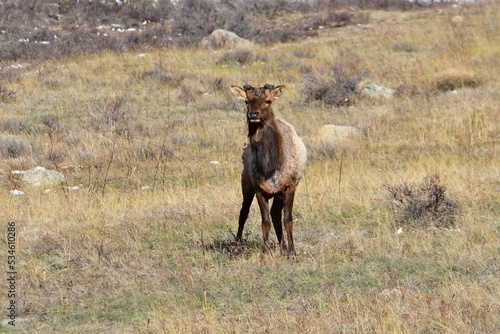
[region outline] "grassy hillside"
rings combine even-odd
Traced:
[[[402,12],[371,11],[368,24],[320,29],[317,37],[236,52],[170,48],[120,53],[112,52],[35,63],[15,62],[2,64],[0,87],[0,222],[7,237],[8,222],[15,222],[17,235],[17,326],[0,325],[7,332],[46,333],[242,333],[496,333],[500,325],[499,270],[500,256],[499,185],[500,49],[499,3]],[[253,204],[242,248],[233,244],[240,204],[241,153],[246,137],[244,105],[227,93],[228,84],[258,84],[286,84],[285,94],[273,104],[277,114],[294,124],[300,136],[309,137],[323,124],[353,126],[363,131],[363,141],[339,149],[310,146],[307,173],[298,188],[294,209],[297,265],[276,254],[269,263],[261,263],[261,227],[257,204]],[[435,220],[397,219],[408,206],[398,205],[390,191],[404,185],[416,190],[427,176],[439,175],[438,185],[459,209],[453,226],[438,228]],[[338,72],[342,78],[377,82],[396,91],[393,99],[376,99],[348,88],[349,104],[318,99],[326,81],[335,94],[345,93],[346,86],[335,82]],[[14,170],[25,170],[40,165],[65,173],[67,184],[50,190],[25,188]],[[0,280],[1,294],[9,290],[5,279]],[[7,246],[3,246],[3,263],[7,266]],[[426,195],[435,195],[437,190],[419,189]],[[13,189],[25,191],[25,195],[12,195]],[[2,296],[2,308],[10,302]]]

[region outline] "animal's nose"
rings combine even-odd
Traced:
[[[249,111],[249,118],[252,119],[257,119],[259,116],[259,112],[255,111],[251,111],[250,113]]]

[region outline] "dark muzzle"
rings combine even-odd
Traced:
[[[258,120],[259,118],[259,112],[253,111],[251,112],[249,112],[248,115],[249,119],[252,120]]]

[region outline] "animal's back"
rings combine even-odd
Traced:
[[[283,135],[284,140],[283,143],[283,148],[286,158],[282,167],[280,168],[284,175],[289,175],[295,182],[295,186],[300,180],[306,167],[307,153],[306,148],[301,138],[297,134],[295,128],[291,124],[284,120],[276,117],[276,123],[278,126],[280,131]]]

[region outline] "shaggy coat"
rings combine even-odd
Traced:
[[[285,86],[266,85],[257,89],[247,85],[242,88],[235,86],[230,87],[231,92],[237,97],[244,100],[247,106],[248,142],[242,156],[243,162],[242,183],[243,203],[240,213],[237,240],[241,240],[245,222],[248,216],[250,206],[255,195],[257,197],[262,217],[262,225],[264,241],[264,254],[268,254],[269,249],[268,242],[271,220],[272,220],[282,252],[286,253],[292,260],[296,260],[296,256],[293,241],[293,228],[292,209],[295,190],[304,172],[306,163],[306,149],[302,141],[291,124],[274,116],[271,105],[274,99],[281,96]],[[284,223],[287,234],[288,247],[283,237],[282,226],[282,213],[284,213]],[[273,205],[269,210],[269,201],[273,197]]]
[[[259,189],[269,195],[281,193],[291,186],[296,187],[300,180],[305,169],[306,161],[306,149],[301,139],[297,134],[294,127],[286,121],[279,118],[276,118],[264,127],[257,129],[254,135],[249,136],[249,142],[244,149],[242,157],[244,168],[243,175],[250,179],[255,189]]]

